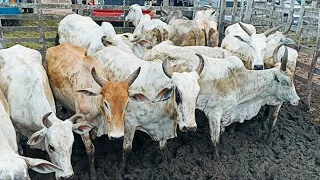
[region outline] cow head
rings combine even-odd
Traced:
[[[79,134],[83,134],[89,132],[92,128],[92,126],[86,123],[75,123],[77,119],[83,118],[84,120],[84,115],[80,114],[77,114],[68,119],[64,121],[60,120],[53,116],[52,121],[48,118],[52,113],[51,111],[43,116],[42,120],[43,122],[44,128],[34,133],[29,139],[27,143],[30,145],[35,145],[39,143],[43,140],[44,142],[45,148],[50,157],[51,161],[63,169],[63,171],[57,171],[55,176],[59,179],[65,179],[72,178],[74,173],[72,167],[71,162],[72,146],[74,141],[74,137],[72,132]]]
[[[39,173],[49,173],[57,171],[63,171],[61,168],[45,160],[41,159],[30,158],[17,155],[17,154],[9,152],[6,152],[6,154],[1,154],[0,159],[0,170],[1,168],[0,175],[1,179],[18,179],[31,180],[29,176],[28,169],[31,169]]]
[[[272,33],[278,29],[283,26],[278,26],[270,29],[260,34],[253,33],[244,25],[240,22],[239,24],[242,29],[246,32],[248,36],[237,36],[239,35],[233,36],[236,38],[247,45],[247,53],[246,53],[252,61],[252,67],[250,67],[254,70],[260,70],[264,69],[264,57],[266,46],[266,38]]]
[[[288,69],[287,70],[288,52],[287,47],[285,47],[285,51],[284,55],[281,59],[281,62],[278,61],[277,56],[277,51],[275,51],[274,56],[275,60],[280,63],[276,64],[277,71],[275,71],[274,80],[274,86],[273,84],[274,89],[273,89],[276,94],[276,98],[284,102],[289,101],[292,105],[297,106],[301,98],[297,95],[294,84],[293,79],[294,74]],[[278,45],[282,47],[283,44]],[[276,47],[277,50],[280,47]]]
[[[183,16],[183,12],[180,10],[168,11],[163,8],[163,4],[162,2],[160,7],[162,16],[159,18],[164,22],[168,23],[173,19],[179,19],[190,20],[187,17]]]
[[[142,10],[142,9],[139,4],[134,4],[129,7],[129,11],[126,17],[125,16],[125,21],[128,22],[132,22],[136,28],[139,23],[143,15]]]
[[[206,10],[197,11],[195,15],[194,20],[198,20],[202,19],[212,21],[218,22],[218,15],[215,10],[216,9],[211,8]]]
[[[204,60],[200,54],[196,54],[199,58],[199,64],[196,70],[191,72],[187,72],[179,73],[175,72],[171,73],[167,70],[167,59],[163,61],[162,68],[167,77],[171,79],[171,83],[170,83],[165,87],[158,92],[153,102],[165,101],[172,97],[172,103],[178,115],[179,123],[179,127],[181,131],[187,131],[192,132],[196,131],[197,125],[195,119],[195,107],[197,98],[200,91],[200,87],[198,81],[200,75],[204,67]]]
[[[95,68],[92,68],[91,73],[92,77],[101,88],[100,92],[93,92],[91,88],[87,89],[80,90],[76,91],[82,93],[89,96],[94,96],[101,95],[102,97],[100,107],[102,112],[106,118],[108,135],[110,140],[122,139],[124,135],[124,116],[128,101],[128,97],[135,101],[139,102],[149,100],[146,96],[133,90],[129,90],[130,85],[133,83],[138,76],[140,72],[141,67],[140,67],[130,75],[125,81],[117,82],[106,81],[103,77],[97,74]]]

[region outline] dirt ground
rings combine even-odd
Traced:
[[[234,135],[229,134],[227,130],[222,136],[220,153],[221,157],[219,161],[214,161],[213,148],[210,138],[209,131],[208,122],[205,116],[202,112],[198,111],[196,113],[198,128],[196,132],[192,134],[185,134],[179,133],[177,138],[169,140],[167,150],[168,162],[163,162],[161,156],[158,152],[158,143],[153,141],[145,133],[137,132],[136,134],[131,155],[127,163],[127,172],[123,179],[310,179],[315,180],[320,178],[320,126],[315,122],[317,118],[313,115],[320,111],[317,107],[320,99],[320,92],[316,91],[313,95],[313,113],[305,112],[302,107],[302,104],[296,107],[286,104],[280,110],[278,123],[275,127],[271,141],[267,142],[263,140],[267,133],[267,122],[262,118],[262,112],[256,117],[251,120],[238,125]],[[118,160],[121,154],[121,142],[110,142],[107,137],[103,136],[94,142],[96,150],[95,164],[99,179],[115,179],[118,175]],[[75,135],[75,142],[73,148],[72,163],[75,173],[74,179],[79,180],[88,179],[88,162],[84,146],[79,135]],[[25,147],[26,156],[49,159],[45,152]],[[37,180],[44,179],[49,180],[54,179],[54,174],[39,174],[29,170],[32,179]],[[299,95],[304,96],[304,85],[297,83],[296,87]],[[66,118],[72,114],[61,114],[60,107],[58,108],[59,118]]]

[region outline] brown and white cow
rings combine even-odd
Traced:
[[[46,59],[48,76],[54,94],[57,100],[67,109],[74,112],[85,114],[85,120],[93,126],[97,132],[93,133],[99,137],[106,134],[113,140],[123,138],[124,134],[124,117],[125,111],[128,101],[128,97],[135,101],[144,101],[149,99],[145,95],[129,90],[130,85],[131,85],[140,73],[140,67],[129,76],[124,81],[114,82],[107,81],[98,61],[94,58],[90,56],[86,56],[86,49],[67,43],[63,43],[58,46],[53,47],[48,49]],[[96,172],[94,166],[94,147],[89,136],[89,132],[85,134],[81,135],[89,158],[91,178],[96,179]]]

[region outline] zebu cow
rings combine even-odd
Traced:
[[[151,42],[153,46],[159,43],[168,39],[168,25],[160,20],[158,19],[151,19],[150,15],[148,14],[143,15],[141,7],[137,4],[134,4],[129,7],[129,11],[126,17],[125,16],[125,21],[130,22],[132,22],[135,27],[133,34],[137,35],[140,39],[144,39],[149,41]]]
[[[209,19],[213,19],[213,17],[208,17],[208,15],[204,16],[205,15],[199,15],[199,13],[197,18],[193,20],[185,20],[183,14],[182,16],[182,11],[178,10],[179,11],[171,11],[169,12],[163,9],[161,5],[161,10],[164,15],[165,16],[160,18],[168,23],[170,27],[170,26],[174,26],[174,28],[171,28],[179,32],[183,31],[186,32],[191,32],[190,28],[202,30],[204,34],[204,44],[188,44],[191,45],[204,45],[212,47],[218,46],[219,39],[218,26],[217,22],[210,20]],[[170,33],[173,31],[169,31],[169,37],[171,37]],[[208,10],[213,13],[214,13],[214,10]],[[176,43],[175,43],[175,45],[180,45]],[[189,39],[193,41],[195,40],[191,39]],[[205,13],[208,14],[208,12]],[[171,35],[174,36],[174,34]],[[197,38],[196,35],[195,38]]]
[[[3,94],[0,89],[0,118],[1,116],[0,123],[0,175],[1,179],[23,179],[30,180],[28,169],[30,168],[37,172],[42,173],[49,173],[57,171],[61,171],[62,169],[55,165],[45,160],[25,157],[18,154],[18,149],[16,136],[16,132],[11,121],[10,116],[10,112],[9,105]]]
[[[176,125],[178,124],[181,131],[185,131],[192,132],[196,131],[197,125],[195,119],[195,103],[200,89],[197,82],[203,68],[203,59],[199,54],[200,64],[190,72],[172,73],[167,71],[166,61],[157,60],[150,62],[142,60],[124,52],[116,47],[112,46],[108,46],[104,50],[96,52],[95,56],[99,61],[107,75],[109,79],[116,81],[121,81],[138,67],[141,66],[141,71],[136,81],[132,84],[131,88],[138,91],[142,91],[150,97],[155,97],[151,102],[147,102],[137,103],[130,100],[128,105],[126,115],[125,132],[123,145],[124,151],[124,162],[128,153],[131,149],[134,136],[136,130],[140,130],[148,134],[155,141],[160,141],[160,149],[164,149],[166,145],[167,139],[176,137]]]
[[[87,50],[87,55],[93,55],[97,51],[102,49],[103,45],[101,42],[101,36],[108,36],[113,39],[114,44],[120,48],[128,50],[131,48],[121,40],[123,39],[117,35],[111,23],[107,22],[102,22],[101,26],[94,22],[91,17],[78,15],[79,14],[70,14],[65,17],[59,22],[58,31],[56,39],[56,45],[60,44],[58,43],[68,42],[74,45],[88,49]]]
[[[207,10],[203,10],[197,11],[193,20],[198,20],[203,19],[212,21],[217,22],[218,22],[218,15],[215,10],[216,9],[205,9]]]
[[[242,23],[240,22],[227,27],[226,30],[226,37],[222,40],[221,47],[239,56],[242,61],[244,61],[245,66],[249,69],[258,70],[264,69],[264,57],[266,46],[266,38],[272,33],[278,29],[283,26],[278,26],[270,29],[260,34],[256,34],[255,31],[251,31],[253,26],[248,24]]]
[[[293,105],[297,105],[300,99],[296,93],[293,81],[293,73],[286,67],[288,51],[286,50],[281,63],[277,63],[275,67],[267,70],[248,70],[237,56],[230,56],[224,59],[217,59],[204,57],[205,66],[199,80],[200,90],[196,108],[200,109],[205,113],[209,120],[211,139],[214,144],[216,157],[220,156],[218,146],[219,145],[220,133],[224,131],[225,127],[234,122],[238,122],[242,123],[244,120],[248,120],[257,115],[260,109],[264,105],[269,105],[276,106],[280,105],[284,102],[289,102]],[[196,60],[190,61],[187,59],[180,59],[176,58],[170,62],[169,65],[171,71],[179,72],[192,69],[196,66],[197,62]]]
[[[53,95],[49,84],[47,75],[42,65],[42,59],[41,54],[37,51],[20,45],[16,45],[10,48],[0,50],[0,59],[2,66],[0,72],[0,80],[1,88],[7,99],[11,109],[10,116],[18,133],[23,135],[29,137],[28,143],[32,148],[36,148],[46,150],[52,162],[62,168],[64,171],[57,171],[55,175],[59,179],[68,179],[73,177],[73,171],[71,161],[72,146],[74,139],[73,132],[80,134],[90,131],[92,127],[88,124],[84,123],[73,123],[78,119],[83,118],[83,115],[77,114],[69,119],[62,121],[56,117],[56,109]]]
[[[58,46],[49,48],[46,55],[47,70],[51,86],[57,100],[66,108],[70,111],[84,114],[85,120],[95,128],[93,135],[100,137],[106,133],[111,140],[122,139],[124,135],[124,115],[128,100],[128,96],[135,101],[144,101],[149,99],[142,94],[135,91],[129,90],[130,85],[134,82],[140,72],[140,68],[138,66],[131,74],[126,74],[124,79],[122,81],[116,82],[107,81],[98,61],[94,58],[90,56],[85,56],[86,50],[83,48],[67,43],[63,43]],[[96,171],[94,165],[94,146],[92,143],[88,133],[86,133],[81,135],[83,141],[88,155],[90,167],[90,177],[96,180]]]

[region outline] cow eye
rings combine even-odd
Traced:
[[[124,37],[128,38],[128,35],[124,35]]]
[[[49,151],[51,152],[55,151],[54,147],[50,145],[49,146]]]
[[[105,105],[107,109],[109,109],[108,105],[105,101],[104,104]]]
[[[175,100],[177,104],[180,104],[181,102],[181,94],[177,88],[175,90]]]

